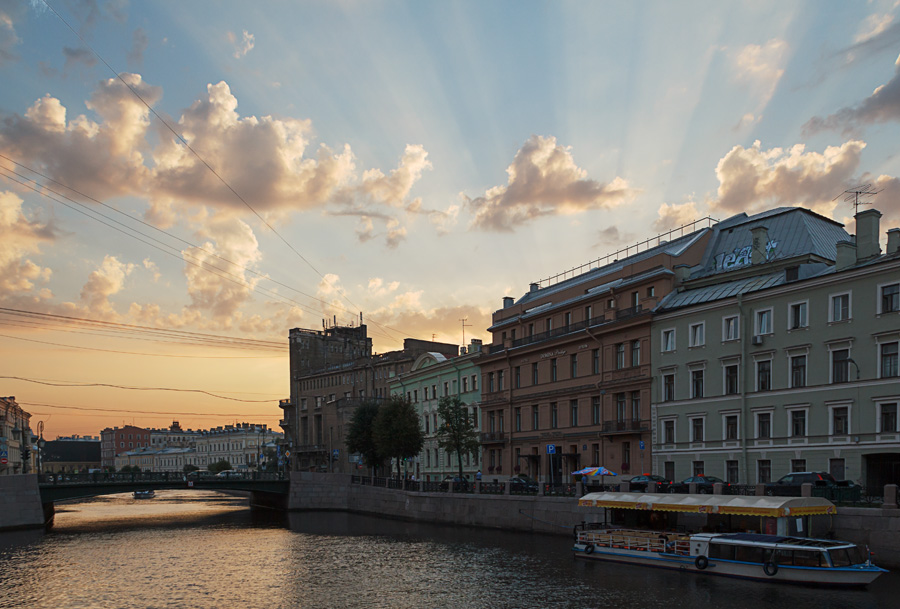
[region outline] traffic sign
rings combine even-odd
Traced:
[[[645,444],[643,440],[641,440],[639,444],[640,448],[640,450],[644,450],[645,448]]]
[[[547,447],[547,454],[555,454],[556,452],[556,445],[554,444],[548,444]]]

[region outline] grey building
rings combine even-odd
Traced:
[[[704,472],[737,483],[771,482],[792,471],[824,471],[871,486],[900,482],[900,451],[898,353],[900,338],[900,229],[889,230],[886,254],[879,248],[879,212],[871,209],[857,214],[857,236],[851,236],[838,223],[801,208],[779,208],[755,216],[737,215],[718,224],[700,265],[677,269],[679,288],[662,300],[656,310],[651,332],[654,382],[652,408],[654,471],[674,480]]]

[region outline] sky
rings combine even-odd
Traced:
[[[93,434],[115,425],[210,427],[243,420],[278,425],[278,399],[289,397],[288,329],[366,323],[377,353],[397,349],[405,336],[461,344],[482,337],[505,296],[519,297],[534,283],[707,216],[717,219],[782,206],[803,206],[853,227],[853,210],[840,193],[868,183],[885,230],[900,223],[900,2],[503,2],[248,2],[85,0],[0,0],[0,395],[12,396],[44,426],[44,437]]]

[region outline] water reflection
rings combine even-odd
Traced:
[[[64,607],[139,608],[153,607],[378,608],[448,607],[569,608],[605,607],[647,608],[671,606],[757,608],[761,605],[794,609],[865,608],[892,607],[900,587],[900,578],[890,573],[864,591],[834,591],[750,582],[572,559],[569,538],[417,524],[343,513],[281,513],[248,510],[246,498],[199,491],[165,491],[152,500],[136,500],[121,494],[68,505],[58,510],[55,529],[45,536],[32,532],[0,535],[0,607],[60,608]]]

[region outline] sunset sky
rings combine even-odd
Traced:
[[[715,2],[246,2],[86,0],[0,0],[0,396],[14,395],[49,438],[125,424],[203,428],[241,420],[278,424],[277,399],[289,396],[286,332],[293,327],[322,328],[322,318],[355,324],[361,311],[379,353],[397,348],[406,336],[463,344],[463,336],[483,338],[503,295],[520,296],[534,282],[707,215],[719,219],[782,205],[802,205],[852,226],[852,209],[839,195],[849,187],[872,183],[883,229],[900,224],[900,1]]]

